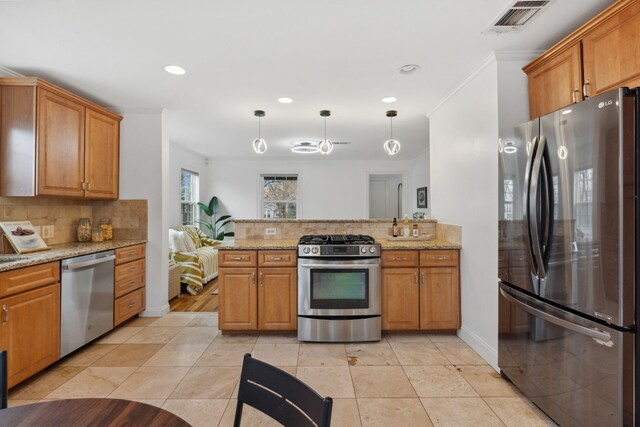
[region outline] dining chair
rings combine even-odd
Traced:
[[[234,423],[234,427],[240,427],[243,405],[247,404],[269,416],[287,427],[304,427],[309,426],[326,427],[330,426],[332,407],[332,398],[321,396],[307,385],[287,372],[252,357],[248,352],[244,356]]]
[[[4,409],[7,408],[8,390],[8,380],[7,355],[7,351],[3,350],[4,351],[0,351],[0,409]]]

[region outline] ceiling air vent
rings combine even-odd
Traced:
[[[551,0],[532,0],[528,1],[517,1],[507,8],[485,33],[515,33],[520,31],[549,4]]]

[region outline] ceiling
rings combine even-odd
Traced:
[[[253,109],[266,110],[262,123],[262,136],[270,146],[263,159],[385,159],[382,145],[391,132],[385,110],[399,110],[393,124],[395,138],[403,144],[397,159],[410,159],[427,147],[428,113],[493,51],[527,52],[544,50],[614,1],[610,0],[555,0],[519,34],[482,34],[512,2],[507,0],[313,0],[106,0],[0,0],[0,65],[24,75],[41,77],[108,107],[127,112],[170,110],[170,140],[208,157],[256,158],[250,144],[259,131]],[[331,156],[294,154],[289,151],[291,142],[302,139],[319,140],[323,138],[323,120],[318,113],[322,108],[333,111],[327,122],[328,139],[352,143],[336,146]],[[181,65],[188,71],[184,76],[172,76],[162,69],[169,64]],[[422,68],[414,74],[401,75],[397,69],[404,64],[417,64]],[[391,105],[380,102],[385,96],[396,96],[399,100]],[[278,97],[293,97],[292,104],[278,104]]]

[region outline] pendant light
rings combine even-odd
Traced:
[[[320,116],[324,118],[324,139],[318,144],[318,148],[321,154],[326,155],[330,154],[333,149],[333,143],[327,139],[326,124],[326,118],[330,116],[331,112],[328,110],[320,110]]]
[[[265,153],[267,149],[267,145],[265,140],[261,138],[261,124],[260,119],[265,116],[265,112],[261,110],[254,110],[254,116],[258,117],[259,123],[259,136],[253,142],[253,149],[257,154],[261,154]]]
[[[393,155],[397,154],[400,150],[400,143],[396,140],[393,139],[393,117],[397,117],[397,110],[390,110],[386,112],[386,116],[390,118],[390,139],[385,142],[383,146],[385,152],[389,155]]]

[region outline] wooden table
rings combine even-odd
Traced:
[[[0,410],[0,426],[156,426],[186,427],[191,425],[179,417],[163,409],[147,404],[127,400],[100,398],[91,398],[89,399],[66,399],[36,403]]]

